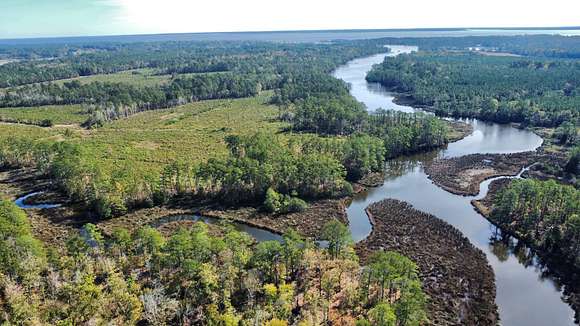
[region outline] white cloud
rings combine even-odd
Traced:
[[[116,2],[122,8],[117,19],[123,20],[130,30],[145,32],[188,32],[321,29],[442,27],[475,27],[498,26],[512,27],[525,26],[561,26],[580,25],[580,1],[553,0],[549,2],[542,0],[470,0],[457,1],[449,0],[430,1],[410,0],[365,0],[337,1],[295,0],[288,1],[244,0],[233,1],[215,0],[107,0]]]

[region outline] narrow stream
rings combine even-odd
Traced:
[[[371,232],[371,226],[364,209],[369,205],[386,198],[392,198],[408,202],[418,209],[432,214],[442,219],[459,229],[472,243],[483,251],[495,272],[497,291],[496,301],[499,307],[501,321],[502,325],[574,325],[574,312],[562,299],[562,290],[553,279],[544,275],[545,268],[531,255],[522,255],[531,251],[522,244],[518,244],[518,251],[502,250],[498,246],[498,235],[500,231],[474,210],[470,201],[485,195],[491,179],[481,184],[481,194],[472,198],[451,194],[434,185],[428,178],[423,169],[424,164],[438,157],[453,157],[476,153],[510,153],[534,150],[541,145],[542,139],[531,132],[514,128],[508,125],[503,125],[475,120],[465,120],[475,128],[471,135],[457,142],[448,145],[446,149],[389,161],[384,185],[370,189],[366,192],[357,195],[347,210],[351,231],[356,241],[363,239]],[[366,74],[374,64],[380,63],[386,55],[391,56],[414,51],[416,47],[392,46],[391,53],[372,56],[354,60],[336,70],[334,76],[345,81],[351,85],[351,93],[371,111],[380,108],[409,112],[419,111],[411,107],[399,105],[393,102],[394,95],[378,85],[365,82]]]
[[[28,204],[24,203],[30,198],[41,194],[44,192],[34,192],[29,194],[28,194],[21,197],[15,200],[15,204],[19,207],[23,209],[45,209],[56,208],[61,206],[61,204],[49,204],[45,203],[35,204]]]

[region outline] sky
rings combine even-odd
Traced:
[[[451,27],[551,27],[580,25],[580,1],[576,0],[363,0],[344,1],[340,0],[191,0],[0,0],[0,38],[97,35],[206,32],[296,30],[344,29],[432,28]]]

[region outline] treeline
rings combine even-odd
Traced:
[[[0,96],[0,106],[9,107],[52,105],[73,104],[85,104],[87,110],[91,115],[84,125],[88,126],[99,125],[105,122],[134,114],[141,111],[164,108],[200,100],[213,99],[247,97],[257,95],[261,90],[263,85],[267,87],[273,87],[272,80],[261,79],[254,75],[210,74],[173,79],[168,85],[157,87],[141,87],[120,83],[112,83],[94,82],[87,84],[82,84],[78,81],[65,82],[62,86],[54,84],[41,84],[21,87],[6,92]]]
[[[420,113],[413,113],[413,114],[388,110],[378,110],[370,115],[367,129],[369,134],[379,138],[383,140],[388,158],[398,157],[397,156],[410,154],[443,146],[448,143],[448,128],[446,122],[431,115]]]
[[[580,191],[571,186],[559,184],[552,180],[548,181],[526,180],[515,180],[508,186],[500,191],[495,198],[491,215],[492,220],[533,244],[537,248],[568,260],[573,267],[580,268]]]
[[[163,204],[172,199],[185,197],[198,200],[208,200],[228,205],[262,205],[267,201],[266,195],[269,188],[284,197],[279,199],[280,205],[287,201],[286,208],[301,209],[305,206],[299,199],[312,199],[344,196],[352,193],[352,187],[346,180],[355,181],[368,173],[382,171],[385,158],[382,140],[364,135],[352,135],[346,139],[334,140],[327,139],[323,140],[308,139],[286,143],[269,134],[256,134],[248,137],[229,136],[226,140],[230,151],[229,157],[222,159],[211,159],[201,165],[178,161],[165,167],[159,178],[134,169],[129,165],[119,167],[113,174],[105,172],[105,168],[79,145],[66,142],[38,142],[17,138],[6,139],[0,146],[0,166],[8,168],[31,167],[49,176],[57,187],[73,201],[81,202],[98,218],[107,218],[124,214],[129,210]]]
[[[85,127],[100,126],[106,122],[126,117],[142,111],[152,110],[186,104],[190,102],[202,100],[247,97],[258,95],[263,87],[272,88],[275,81],[271,79],[267,80],[254,75],[210,74],[173,79],[168,85],[157,88],[133,88],[142,91],[146,95],[142,97],[132,97],[124,93],[113,93],[117,96],[113,101],[101,102],[91,105],[87,109],[90,116],[84,124]]]
[[[143,171],[126,166],[120,167],[113,172],[107,171],[102,162],[95,160],[94,155],[81,145],[68,142],[35,141],[24,138],[12,137],[4,140],[0,145],[0,168],[19,168],[26,167],[35,169],[40,173],[50,177],[56,187],[73,202],[77,202],[85,206],[87,213],[95,218],[108,218],[125,214],[130,209],[153,206],[155,180]]]
[[[280,88],[276,90],[272,100],[275,104],[286,106],[287,110],[282,117],[286,120],[292,122],[294,129],[301,131],[308,131],[323,134],[343,135],[362,130],[367,114],[363,104],[356,101],[350,94],[347,86],[344,82],[333,77],[326,73],[311,74],[306,72],[296,74],[283,80]]]
[[[361,40],[357,41],[341,41],[330,44],[314,44],[310,43],[288,44],[269,42],[164,42],[122,43],[112,44],[108,46],[96,45],[92,48],[88,45],[83,49],[55,58],[45,60],[13,62],[0,66],[0,88],[13,87],[23,85],[98,74],[107,74],[134,69],[145,68],[155,69],[160,74],[200,73],[228,71],[238,73],[265,73],[280,72],[290,66],[308,69],[315,67],[328,71],[354,57],[381,52],[385,50],[379,42],[372,40]]]
[[[227,54],[241,54],[241,51],[251,51],[253,47],[241,47],[231,42],[231,48],[226,49],[226,45],[217,43],[213,44],[205,42],[153,42],[145,43],[88,44],[74,48],[56,45],[43,45],[24,47],[19,49],[21,53],[20,57],[41,56],[44,60],[26,60],[0,66],[0,87],[12,87],[16,86],[98,74],[108,74],[126,70],[144,68],[156,68],[173,72],[184,70],[192,72],[226,71],[220,64],[219,58]],[[184,65],[197,68],[184,69]],[[11,51],[16,51],[13,46]],[[261,47],[255,50],[263,50]],[[26,52],[32,53],[28,56]]]
[[[408,93],[421,105],[429,106],[437,115],[460,117],[474,117],[503,123],[516,122],[537,126],[558,126],[562,123],[568,121],[577,125],[580,113],[577,109],[580,105],[580,63],[566,60],[546,60],[488,56],[472,54],[443,52],[406,55],[385,59],[384,63],[374,66],[367,76],[368,81],[377,82],[397,91]]]
[[[0,66],[0,88],[99,74],[104,74],[139,68],[155,68],[161,73],[192,73],[221,71],[252,72],[264,71],[263,65],[260,61],[275,65],[279,62],[298,57],[318,57],[322,54],[331,59],[327,60],[331,70],[337,66],[333,59],[348,53],[348,58],[380,52],[384,44],[415,45],[425,50],[439,50],[443,49],[462,50],[475,47],[493,51],[508,52],[522,55],[567,58],[580,58],[580,37],[571,37],[556,35],[523,35],[521,36],[489,36],[402,38],[384,38],[375,40],[335,41],[330,44],[315,44],[301,43],[297,44],[265,42],[235,41],[209,42],[182,41],[113,43],[99,42],[74,45],[57,44],[35,45],[0,45],[0,56],[25,60]],[[303,59],[302,64],[307,67],[312,65],[313,61]],[[344,61],[344,56],[338,60]]]
[[[385,145],[385,157],[394,157],[444,145],[447,141],[447,128],[444,122],[431,115],[423,114],[411,114],[389,110],[378,110],[370,115],[363,104],[357,101],[350,95],[348,87],[345,83],[326,74],[299,74],[290,79],[284,80],[281,87],[275,91],[272,101],[284,108],[280,119],[290,122],[293,130],[328,135],[350,135],[355,133],[368,135],[382,140]]]
[[[378,137],[363,133],[354,133],[346,137],[332,137],[306,136],[284,143],[275,136],[260,133],[245,137],[231,136],[225,138],[231,153],[227,159],[212,159],[207,162],[193,166],[183,163],[175,163],[167,166],[162,174],[159,194],[165,200],[178,196],[191,196],[212,200],[230,205],[263,203],[271,211],[278,211],[272,203],[287,201],[286,207],[297,207],[291,210],[299,210],[303,203],[296,201],[300,198],[310,199],[340,197],[351,194],[352,188],[349,182],[356,182],[368,174],[383,171],[386,158],[394,157],[446,144],[446,125],[434,117],[400,113],[384,112],[372,118]]]
[[[173,74],[170,84],[153,87],[139,87],[125,84],[108,82],[104,83],[95,82],[83,85],[76,81],[66,82],[59,86],[54,83],[39,83],[4,89],[0,94],[0,106],[9,107],[32,106],[56,104],[89,104],[91,116],[86,125],[99,125],[106,121],[126,116],[141,111],[168,107],[198,100],[252,96],[265,89],[276,89],[299,75],[314,75],[332,79],[328,74],[331,70],[355,57],[387,51],[375,41],[347,41],[330,44],[284,44],[252,42],[175,43],[133,44],[98,52],[60,58],[57,63],[45,62],[34,62],[16,63],[0,66],[0,80],[5,80],[10,86],[87,75],[107,73],[144,67],[156,69],[159,74]],[[10,82],[10,78],[2,79],[3,73],[12,78],[22,78],[22,81]],[[53,63],[59,73],[51,73]],[[179,73],[204,73],[184,76]],[[66,72],[72,69],[77,73]]]
[[[353,251],[347,227],[337,222],[331,222],[325,226],[321,237],[333,245],[327,249],[318,249],[293,231],[286,232],[281,242],[267,241],[256,244],[248,234],[239,232],[228,226],[211,227],[199,222],[189,229],[181,229],[166,237],[151,227],[144,227],[132,233],[124,229],[115,229],[110,236],[104,236],[95,225],[88,224],[79,232],[70,237],[63,248],[46,247],[32,235],[25,213],[9,201],[0,201],[0,310],[0,322],[11,324],[124,324],[180,325],[187,324],[236,325],[256,324],[273,326],[297,324],[303,325],[334,324],[355,318],[358,325],[420,325],[426,321],[426,296],[422,291],[416,263],[394,252],[377,252],[371,257],[369,266],[361,267]]]
[[[186,164],[175,163],[166,167],[161,177],[160,191],[167,198],[186,195],[199,197],[230,205],[251,204],[262,204],[271,211],[277,211],[284,199],[278,195],[287,196],[288,202],[294,198],[310,199],[334,197],[340,197],[351,194],[352,188],[345,178],[354,180],[371,171],[381,171],[384,160],[384,150],[381,141],[367,136],[355,136],[339,140],[322,140],[313,137],[303,141],[290,141],[287,145],[274,136],[262,133],[245,137],[229,136],[226,141],[230,150],[229,158],[222,159],[212,159],[207,162],[193,166]],[[321,150],[321,144],[328,145],[332,143],[331,150]],[[302,204],[293,199],[298,206]]]
[[[554,58],[568,58],[575,59],[580,58],[580,36],[544,35],[517,35],[513,36],[476,36],[454,37],[417,37],[385,38],[381,39],[384,44],[418,46],[422,50],[430,51],[447,50],[458,50],[479,49],[483,51],[500,52],[504,52],[526,56],[540,56]]]

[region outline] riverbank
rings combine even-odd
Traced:
[[[67,203],[66,207],[62,207],[47,209],[28,209],[27,213],[29,217],[33,234],[39,239],[46,243],[59,245],[62,246],[74,230],[88,221],[76,212],[74,203]],[[50,180],[33,170],[23,168],[0,171],[0,195],[12,201],[23,195],[52,188],[52,184]],[[25,204],[32,202],[38,203],[45,202],[53,202],[65,203],[64,198],[56,192],[52,191],[40,197],[40,202],[36,202],[37,198],[31,198],[26,200]]]
[[[483,252],[476,248],[456,229],[449,224],[434,216],[417,210],[407,203],[387,198],[366,208],[374,228],[368,238],[356,244],[356,251],[364,262],[374,250],[393,250],[407,256],[418,264],[424,289],[431,299],[428,304],[430,323],[440,325],[496,325],[498,320],[498,314],[495,302],[495,289],[494,274]]]
[[[309,206],[304,212],[277,215],[264,212],[258,208],[250,207],[245,207],[233,209],[206,206],[189,202],[151,208],[140,209],[109,220],[96,220],[76,203],[72,203],[64,196],[55,190],[50,179],[31,169],[24,168],[7,170],[0,172],[0,193],[12,200],[30,193],[42,192],[38,195],[26,199],[25,204],[62,203],[62,207],[50,209],[28,209],[34,233],[42,240],[48,243],[58,245],[62,244],[71,232],[85,223],[91,222],[102,228],[105,233],[109,233],[116,227],[122,227],[132,230],[152,223],[157,219],[174,214],[189,215],[200,215],[230,220],[275,233],[280,234],[291,228],[310,238],[315,238],[327,222],[335,218],[347,224],[346,207],[352,196],[339,199],[318,200],[309,202]],[[353,183],[354,192],[359,193],[371,187],[381,186],[384,182],[384,173],[370,173],[357,183]],[[471,125],[465,123],[448,121],[450,133],[449,138],[454,141],[469,135],[472,131]],[[174,228],[181,224],[187,226],[192,224],[186,221],[172,222]]]
[[[484,198],[477,200],[472,200],[471,203],[477,211],[493,224],[500,228],[504,233],[521,241],[534,250],[534,255],[538,256],[541,265],[548,266],[549,273],[555,277],[561,284],[564,289],[564,293],[565,301],[569,303],[575,312],[576,323],[580,323],[580,270],[571,266],[567,263],[565,258],[556,256],[555,254],[547,251],[536,243],[528,239],[511,225],[503,225],[493,218],[491,214],[493,207],[493,203],[498,193],[512,182],[512,179],[502,179],[494,180],[490,183],[488,192]]]
[[[535,152],[521,152],[523,153],[505,154],[474,154],[451,158],[444,158],[436,159],[429,163],[425,167],[425,171],[428,176],[436,185],[449,192],[457,195],[470,196],[478,195],[481,182],[494,177],[503,176],[515,176],[525,167],[535,163],[541,157]]]
[[[3,197],[13,201],[24,195],[36,192],[42,192],[25,200],[25,204],[62,203],[62,207],[46,209],[33,208],[26,210],[31,222],[33,234],[38,238],[46,243],[60,248],[72,233],[86,223],[94,223],[106,234],[110,234],[116,228],[125,228],[131,231],[136,230],[143,226],[152,225],[164,232],[182,227],[190,227],[194,221],[188,220],[182,220],[159,224],[158,221],[169,216],[205,216],[237,223],[278,234],[282,234],[289,229],[294,229],[306,237],[313,239],[320,234],[322,227],[330,220],[336,219],[347,224],[346,207],[351,198],[321,200],[309,202],[309,207],[301,212],[286,214],[271,214],[254,207],[246,207],[231,209],[212,206],[207,206],[178,203],[159,207],[145,208],[130,212],[122,216],[106,220],[96,220],[90,217],[86,210],[76,203],[68,201],[64,196],[54,189],[50,180],[36,171],[29,169],[12,169],[0,172],[0,193]],[[362,187],[358,186],[354,188],[363,191]]]
[[[567,325],[573,323],[573,311],[561,300],[562,292],[557,281],[546,275],[544,268],[536,268],[534,262],[521,262],[518,253],[507,252],[505,259],[497,259],[490,242],[495,233],[493,226],[473,209],[468,200],[445,191],[438,187],[425,175],[423,167],[436,157],[457,157],[477,153],[511,153],[534,150],[542,144],[540,137],[532,136],[528,129],[518,128],[475,120],[468,120],[475,130],[472,136],[458,142],[450,144],[446,150],[402,161],[400,165],[405,168],[393,175],[389,175],[382,186],[369,191],[368,196],[362,196],[353,202],[356,207],[356,211],[349,210],[349,218],[358,221],[366,218],[361,210],[370,204],[386,197],[396,198],[412,204],[416,208],[441,218],[455,226],[476,246],[486,253],[497,277],[497,303],[501,311],[501,322],[505,325],[545,325],[550,324]],[[367,72],[374,65],[384,61],[384,57],[374,56],[352,62],[341,69],[334,75],[352,85],[351,93],[370,108],[382,107],[403,112],[418,112],[417,108],[433,112],[432,108],[417,105],[416,101],[407,94],[396,94],[383,87],[370,87],[364,80]]]

